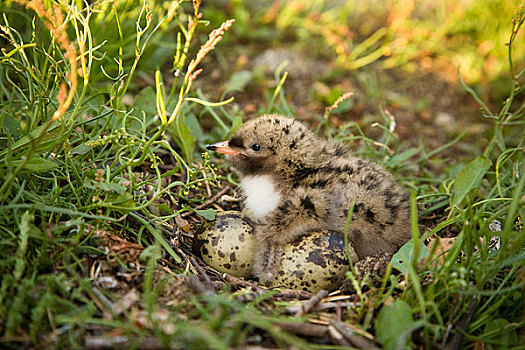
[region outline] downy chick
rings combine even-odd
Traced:
[[[241,173],[240,184],[246,196],[245,205],[259,222],[255,231],[258,246],[253,272],[262,282],[271,280],[279,266],[283,248],[286,244],[311,231],[323,229],[344,233],[348,210],[354,200],[354,210],[349,230],[349,238],[357,254],[361,258],[383,252],[392,253],[398,250],[411,236],[409,212],[409,196],[395,180],[391,174],[377,164],[353,156],[350,150],[342,143],[320,139],[303,123],[278,115],[265,115],[245,123],[229,141],[206,145],[207,149],[226,154],[234,167]]]

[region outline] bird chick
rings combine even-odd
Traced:
[[[359,258],[374,255],[381,252],[394,253],[411,237],[409,214],[409,197],[389,172],[376,164],[353,156],[350,150],[342,143],[320,139],[305,125],[298,121],[278,115],[265,115],[245,123],[230,140],[208,145],[207,149],[226,154],[234,167],[240,172],[240,184],[246,196],[245,205],[258,221],[255,233],[258,248],[252,273],[262,281],[270,281],[279,266],[283,248],[286,244],[309,232],[324,229],[344,234],[348,211],[354,201],[354,209],[349,229],[349,238]]]

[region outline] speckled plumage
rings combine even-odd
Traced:
[[[355,205],[348,235],[357,255],[361,258],[382,252],[393,253],[411,237],[409,214],[409,197],[389,172],[376,164],[353,156],[350,150],[342,143],[320,139],[303,123],[277,115],[266,115],[249,121],[242,126],[229,141],[210,145],[209,149],[228,154],[231,162],[239,171],[243,180],[265,176],[270,180],[278,200],[275,208],[271,207],[260,220],[255,233],[258,241],[254,274],[264,281],[272,279],[284,245],[309,231],[323,229],[343,233],[349,207],[354,200]],[[251,197],[245,202],[250,203]]]

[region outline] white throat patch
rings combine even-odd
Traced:
[[[279,202],[281,197],[280,193],[276,191],[275,187],[270,176],[266,175],[261,175],[259,176],[249,176],[242,179],[240,183],[246,196],[245,203],[246,206],[251,212],[257,220],[261,220],[272,211],[277,208]]]

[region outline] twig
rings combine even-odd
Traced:
[[[334,304],[336,304],[335,308],[336,310],[336,320],[339,322],[343,321],[342,320],[342,306],[340,301],[338,301]]]
[[[317,294],[313,295],[310,299],[302,304],[302,308],[297,312],[295,316],[298,317],[302,316],[309,313],[322,299],[328,295],[328,291],[322,290],[317,293]]]
[[[223,278],[229,283],[238,285],[242,287],[249,287],[264,288],[257,285],[253,282],[227,274],[223,274]]]
[[[196,268],[200,277],[201,275],[204,279],[207,284],[211,283],[211,281],[208,275],[200,265],[199,265],[194,256],[191,256],[189,257],[191,262]]]
[[[447,340],[453,327],[453,319],[455,312],[456,302],[453,302],[451,305],[451,309],[449,313],[448,323],[442,342],[439,346],[440,348],[444,348]]]
[[[296,334],[317,337],[321,337],[325,335],[328,330],[327,326],[308,323],[302,323],[280,322],[276,322],[275,324],[284,331],[290,332]]]
[[[464,314],[459,323],[457,332],[454,335],[452,339],[445,347],[445,349],[450,350],[455,350],[459,348],[464,337],[464,333],[468,327],[471,321],[474,314],[478,310],[477,298],[474,298],[469,306],[466,314]]]
[[[330,323],[340,334],[350,342],[350,345],[359,349],[379,349],[371,342],[365,338],[361,336],[356,336],[352,330],[346,325],[342,322],[332,318]]]
[[[111,320],[114,314],[113,311],[115,307],[114,306],[109,299],[108,299],[102,294],[98,288],[94,287],[87,291],[90,296],[92,301],[98,306],[101,311],[103,311],[105,317]]]
[[[198,294],[200,294],[209,295],[214,294],[214,290],[212,291],[207,284],[202,283],[199,278],[198,278],[194,276],[191,276],[186,279],[187,283],[192,290]]]
[[[210,187],[209,182],[208,180],[205,180],[206,192],[207,190],[208,197],[211,197],[212,195]],[[203,168],[201,171],[201,172],[203,176],[204,180],[207,176],[207,175]]]
[[[316,312],[331,309],[337,308],[338,306],[342,308],[353,308],[360,307],[360,303],[355,304],[354,302],[322,302],[315,306],[311,311],[315,311]],[[286,307],[286,312],[290,314],[295,314],[301,312],[303,306],[301,305],[292,305]]]
[[[125,336],[87,336],[84,341],[84,348],[87,349],[99,350],[100,349],[105,349],[126,348],[134,342],[135,340]],[[160,349],[165,348],[160,344],[156,338],[152,337],[143,338],[138,348],[147,350]]]
[[[328,325],[328,330],[330,337],[333,341],[335,343],[346,347],[350,347],[351,344],[347,341],[343,335],[332,325]]]

